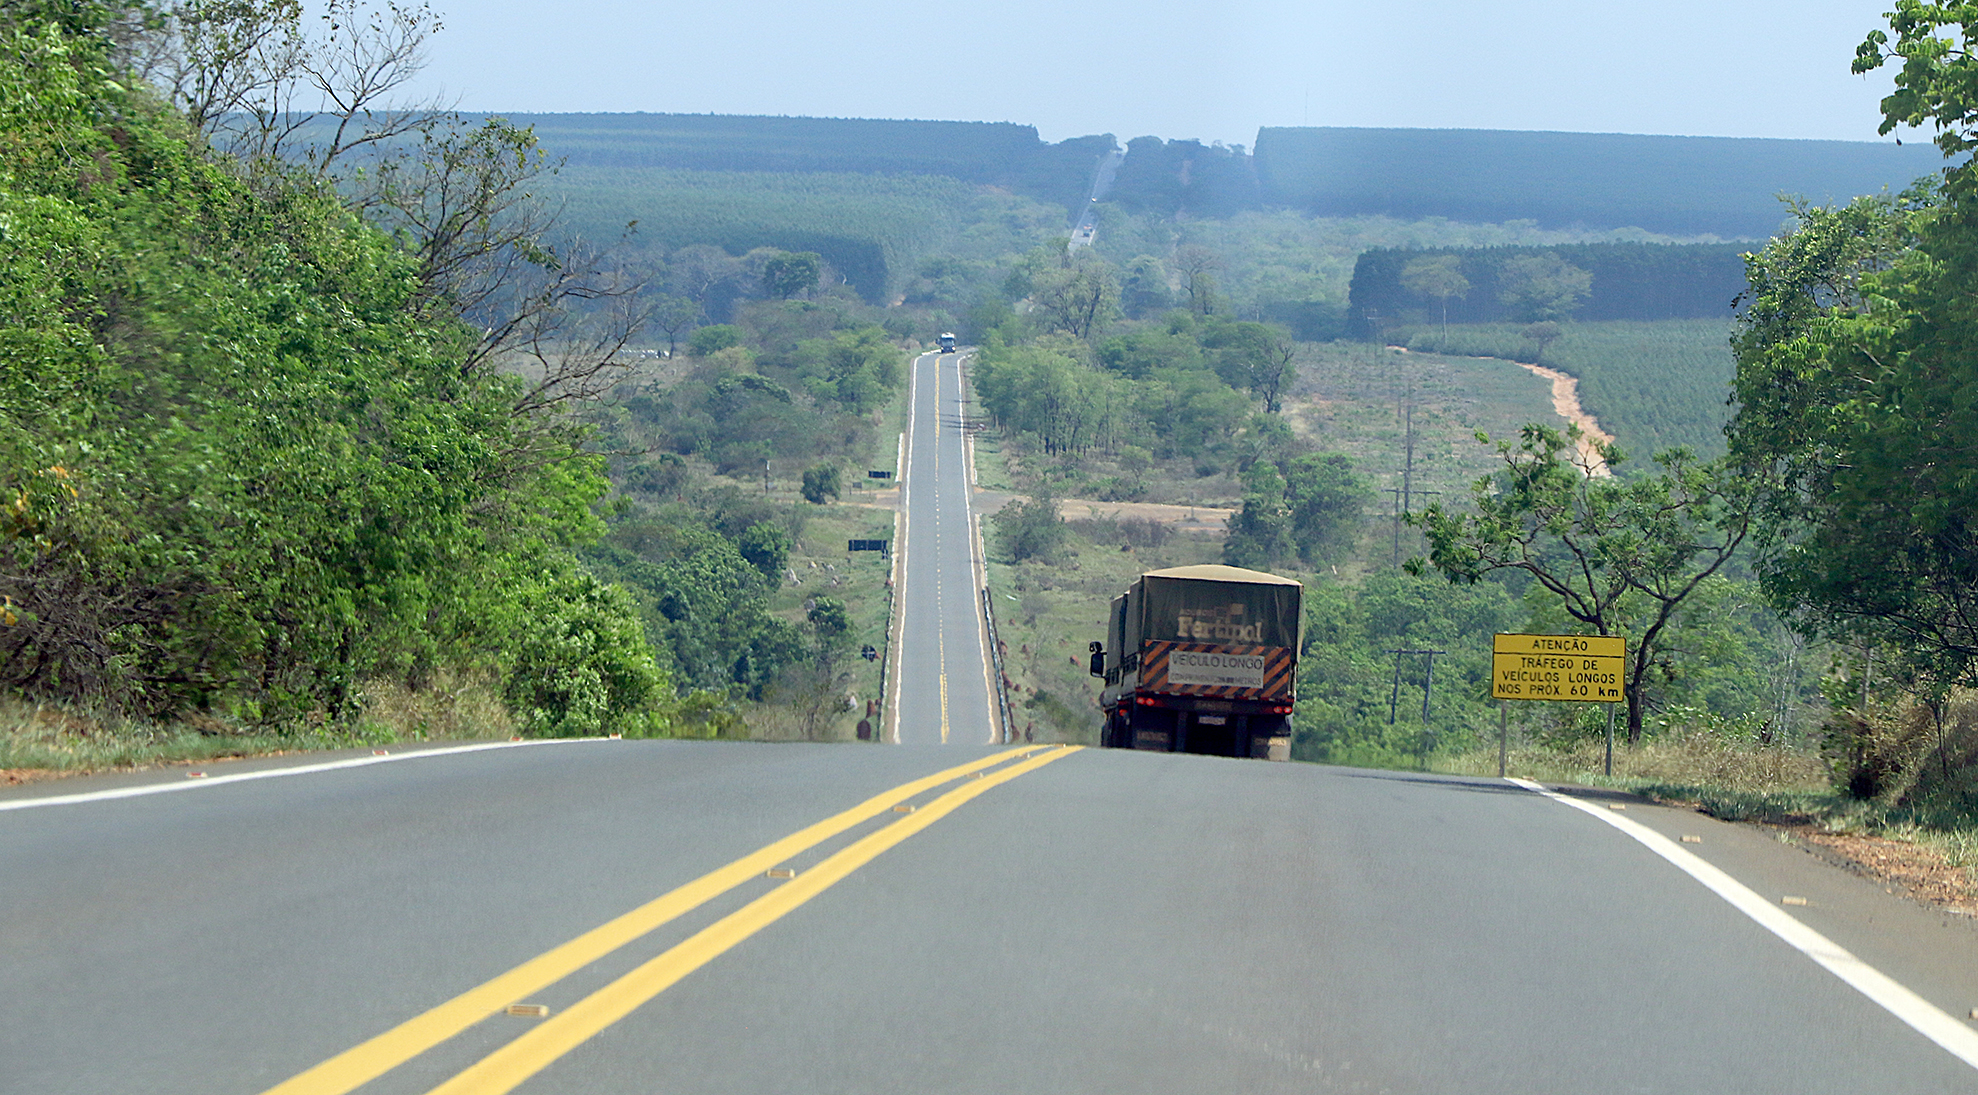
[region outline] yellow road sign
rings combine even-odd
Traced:
[[[1610,636],[1573,636],[1498,634],[1493,638],[1492,697],[1497,699],[1596,702],[1622,702],[1625,667],[1625,638]]]

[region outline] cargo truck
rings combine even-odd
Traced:
[[[944,354],[954,352],[956,348],[956,335],[952,333],[943,333],[938,336],[938,344],[940,352]]]
[[[1301,583],[1273,574],[1222,565],[1199,565],[1146,572],[1112,602],[1106,640],[1089,643],[1091,674],[1104,678],[1102,746],[1280,760],[1288,760],[1300,637]]]

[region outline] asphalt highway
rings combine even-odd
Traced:
[[[291,760],[71,781],[0,793],[0,1091],[89,1095],[404,1093],[1379,1092],[1930,1093],[1978,1090],[1978,1072],[1957,1055],[1978,1001],[1978,938],[1969,922],[1915,906],[1767,834],[1676,810],[1582,798],[1587,810],[1509,782],[1093,749],[925,749],[588,740],[413,757],[357,758],[361,766],[226,782],[228,773],[279,770]],[[1833,971],[1842,952],[1949,1023],[1936,1042]],[[1817,961],[1710,888],[1693,872],[1716,870],[1827,946]],[[1653,840],[1701,865],[1681,868]]]
[[[976,526],[970,510],[971,481],[965,435],[960,370],[961,355],[928,353],[915,358],[912,369],[902,495],[906,531],[900,568],[901,621],[896,641],[898,671],[889,740],[906,745],[939,744],[988,745],[997,733],[991,712],[980,597],[983,586],[977,553]]]

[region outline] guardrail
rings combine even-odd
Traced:
[[[1005,743],[1013,741],[1015,737],[1013,714],[1008,693],[1008,679],[1005,673],[1002,644],[998,636],[992,596],[986,586],[981,592],[988,635],[992,673],[1002,731],[1002,739]]]

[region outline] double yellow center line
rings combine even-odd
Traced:
[[[434,1089],[429,1095],[501,1095],[689,974],[814,897],[876,857],[988,790],[1076,751],[1076,747],[1029,746],[1006,751],[905,783],[749,854],[532,959],[404,1023],[267,1090],[266,1095],[343,1095],[533,994],[778,865],[925,792],[957,780],[975,777],[851,844],[532,1029]]]

